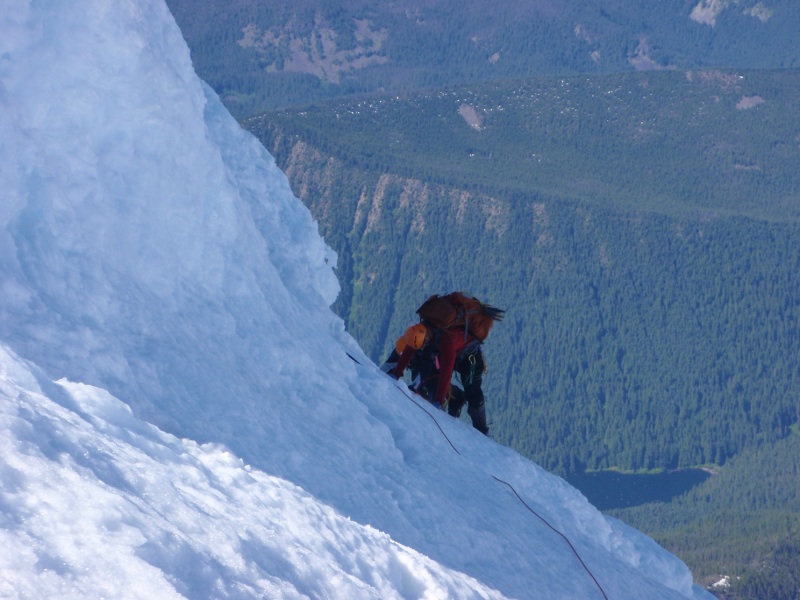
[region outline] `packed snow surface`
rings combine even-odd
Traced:
[[[421,404],[369,362],[329,307],[338,293],[334,255],[266,150],[231,118],[213,92],[193,72],[188,50],[163,0],[4,1],[0,14],[0,501],[0,598],[433,598],[710,598],[692,582],[688,568],[645,536],[601,515],[571,486],[464,424]]]

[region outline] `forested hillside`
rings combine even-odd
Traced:
[[[627,509],[609,511],[615,516],[651,535],[661,544],[682,557],[699,580],[710,582],[718,578],[720,574],[739,575],[730,579],[732,587],[726,597],[732,600],[793,600],[800,589],[800,458],[800,435],[795,434],[777,443],[746,450],[703,484],[672,503],[653,503]]]
[[[487,345],[491,373],[487,379],[495,437],[561,474],[612,467],[634,470],[722,463],[756,443],[784,438],[798,417],[800,371],[793,357],[800,355],[800,247],[798,239],[798,149],[796,115],[785,113],[784,89],[794,89],[799,75],[788,70],[783,77],[718,73],[660,74],[518,83],[504,88],[459,91],[277,114],[250,121],[319,220],[326,239],[342,257],[338,272],[344,289],[336,307],[366,351],[379,361],[427,294],[462,288],[509,310]],[[681,81],[702,91],[650,96],[625,115],[622,100],[643,89],[666,90]],[[670,138],[671,152],[649,152],[638,136],[643,127],[661,139],[671,130],[690,132]],[[740,87],[750,79],[767,99],[750,109],[736,108],[734,101],[752,93]],[[458,110],[466,100],[486,119],[480,131],[472,127]],[[551,158],[550,175],[540,179],[533,153]],[[599,111],[609,111],[598,132],[591,129]],[[680,175],[688,171],[702,184],[696,190]],[[405,135],[412,114],[419,136]],[[473,153],[463,151],[471,135]]]
[[[713,67],[760,68],[784,68],[800,66],[800,47],[796,42],[800,5],[792,0],[688,0],[667,3],[638,0],[574,0],[570,2],[507,0],[501,3],[474,2],[467,9],[457,0],[406,0],[401,3],[348,0],[333,2],[285,0],[168,0],[169,6],[189,44],[197,71],[221,96],[233,114],[242,117],[277,108],[295,106],[327,98],[380,91],[403,92],[474,82],[555,74],[596,73],[670,68],[689,69]]]
[[[267,120],[297,134],[310,144],[352,166],[379,173],[391,173],[461,189],[509,195],[536,192],[624,210],[629,209],[680,216],[746,215],[761,219],[790,220],[800,218],[800,177],[795,167],[800,161],[800,115],[796,100],[800,95],[800,70],[765,71],[710,71],[641,73],[624,75],[557,77],[479,85],[420,94],[334,102],[298,110],[270,114]]]

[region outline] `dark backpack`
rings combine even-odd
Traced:
[[[473,297],[459,292],[454,292],[444,296],[432,295],[418,308],[417,313],[422,321],[442,330],[453,329],[460,329],[482,342],[486,339],[495,321],[501,321],[505,311],[481,302]]]

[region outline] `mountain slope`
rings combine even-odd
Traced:
[[[370,362],[328,308],[339,288],[332,271],[335,257],[267,152],[230,117],[212,91],[195,77],[179,30],[159,0],[43,5],[14,0],[0,21],[3,60],[0,64],[0,187],[6,195],[0,213],[0,318],[3,450],[1,486],[3,593],[54,596],[277,597],[594,597],[603,588],[612,598],[704,598],[684,565],[642,535],[602,516],[565,482],[449,417],[427,413]],[[530,510],[566,536],[572,547]]]
[[[240,117],[335,96],[370,93],[382,90],[393,92],[435,88],[473,82],[569,73],[602,73],[670,68],[784,68],[800,66],[800,55],[793,41],[800,13],[797,4],[789,0],[690,1],[667,3],[584,0],[569,2],[513,0],[497,5],[475,2],[468,4],[447,0],[384,3],[361,0],[347,0],[334,3],[274,1],[267,5],[254,0],[236,2],[172,0],[168,2],[187,40],[200,75],[209,82],[235,114]]]

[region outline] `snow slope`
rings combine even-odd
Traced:
[[[334,256],[270,155],[229,116],[213,92],[196,78],[182,37],[162,0],[75,0],[71,2],[6,0],[0,10],[0,574],[0,596],[27,598],[603,598],[703,598],[684,565],[643,535],[601,515],[563,481],[453,419],[418,404],[367,360],[328,307],[338,294]]]

